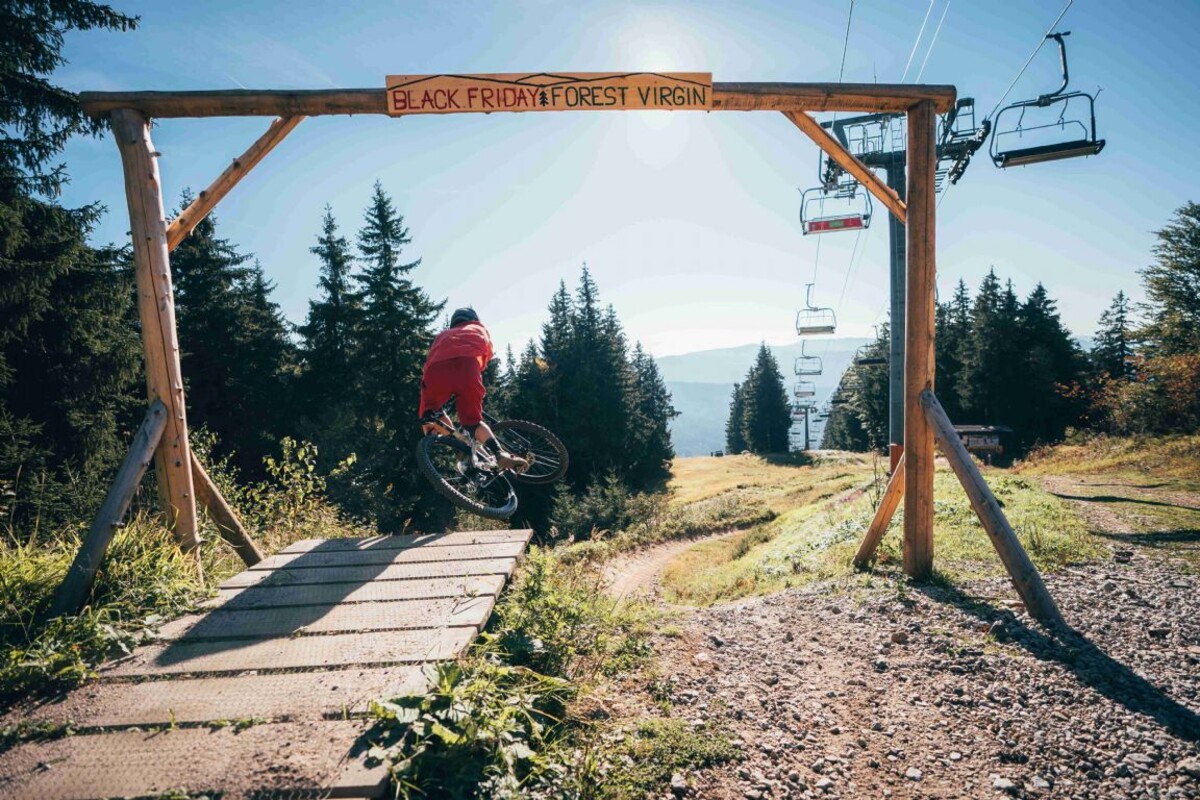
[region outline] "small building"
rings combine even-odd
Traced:
[[[989,456],[1004,454],[1003,438],[1012,433],[1013,429],[1007,426],[999,425],[955,425],[954,428],[967,450],[972,454]]]

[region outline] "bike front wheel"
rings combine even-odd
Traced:
[[[530,484],[547,484],[559,480],[566,474],[569,464],[569,456],[566,448],[556,435],[540,425],[523,420],[502,420],[491,425],[492,431],[504,450],[531,462],[527,471],[521,473],[511,472],[514,481]]]
[[[416,453],[418,466],[437,492],[460,508],[474,514],[496,520],[508,520],[517,509],[517,499],[512,486],[503,472],[476,465],[469,446],[455,437],[432,434],[424,437],[418,442]]]

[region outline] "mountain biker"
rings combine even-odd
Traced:
[[[435,429],[433,421],[442,407],[454,396],[459,421],[495,458],[502,469],[522,471],[530,466],[525,459],[507,453],[500,446],[489,426],[482,420],[483,402],[486,393],[481,374],[494,355],[490,335],[472,307],[455,309],[451,317],[450,327],[438,334],[431,345],[423,370],[419,414],[423,429],[427,434]]]

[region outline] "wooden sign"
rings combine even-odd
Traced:
[[[712,106],[712,73],[640,73],[554,73],[455,75],[393,75],[387,77],[387,108],[390,115],[585,110],[710,110]]]

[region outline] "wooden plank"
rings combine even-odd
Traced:
[[[305,633],[309,634],[410,629],[426,629],[432,626],[479,628],[486,620],[495,601],[493,595],[470,598],[342,604],[336,601],[332,604],[241,609],[216,609],[204,614],[186,615],[161,626],[153,638],[160,640],[181,640],[191,642],[207,639],[234,638],[267,638]]]
[[[894,469],[862,543],[854,558],[854,565],[860,569],[866,567],[873,558],[892,519],[903,495],[904,485],[904,458],[902,453],[898,462]]]
[[[234,116],[273,116],[277,117],[366,114],[387,114],[386,90],[381,88],[361,89],[297,90],[228,90],[173,92],[82,92],[79,97],[84,112],[91,116],[102,116],[120,109],[136,109],[147,116],[161,118]],[[956,89],[952,86],[896,84],[794,83],[744,82],[739,83],[713,82],[713,109],[736,111],[768,110],[777,111],[812,111],[903,112],[922,101],[932,101],[939,113],[947,113],[956,101]]]
[[[54,741],[23,744],[0,756],[0,792],[4,797],[46,800],[88,800],[101,797],[150,797],[179,794],[236,797],[310,796],[347,797],[378,796],[386,784],[386,768],[382,765],[367,767],[364,757],[369,745],[363,735],[370,723],[355,721],[330,721],[318,723],[285,723],[256,725],[243,729],[183,728],[165,731],[129,731],[68,737]]]
[[[134,437],[133,442],[78,552],[54,597],[49,616],[56,617],[79,611],[94,583],[96,574],[118,527],[122,524],[133,495],[155,453],[167,422],[167,407],[159,400],[155,398]]]
[[[105,728],[192,723],[255,718],[276,721],[335,719],[366,713],[371,700],[421,691],[427,683],[420,666],[407,665],[377,668],[352,668],[262,675],[251,673],[229,676],[127,682],[101,681],[87,683],[63,699],[20,710],[18,718],[11,716],[4,721],[8,725],[21,721],[51,724],[70,724],[76,728]]]
[[[191,457],[194,487],[197,499],[207,511],[218,529],[223,539],[230,544],[246,565],[251,566],[264,560],[264,555],[227,502],[216,485],[200,463],[193,451]]]
[[[445,628],[437,629],[320,635],[263,639],[186,641],[148,645],[102,671],[103,677],[240,672],[250,670],[314,669],[353,665],[386,665],[429,662],[453,657],[475,637],[474,628]]]
[[[427,604],[438,599],[451,599],[498,594],[504,583],[503,575],[480,575],[476,576],[411,580],[377,580],[366,583],[309,583],[285,586],[254,586],[247,588],[221,589],[210,605],[222,606],[227,610],[335,603],[351,603],[419,600]]]
[[[221,589],[252,586],[280,586],[322,583],[365,583],[371,581],[385,581],[495,575],[510,575],[516,566],[516,558],[488,559],[322,568],[263,570],[248,570],[221,583]]]
[[[162,508],[184,551],[195,550],[199,542],[185,410],[184,385],[180,367],[179,350],[157,154],[150,139],[148,119],[136,110],[115,110],[111,116],[112,129],[121,155],[130,220],[139,312],[149,401],[161,400],[168,410],[166,427],[156,452],[155,465]]]
[[[570,72],[486,74],[389,75],[386,79],[388,113],[394,115],[472,113],[538,113],[554,111],[687,110],[709,111],[712,106],[712,73],[621,72],[575,73]]]
[[[1024,550],[995,497],[965,447],[940,403],[932,391],[926,390],[921,395],[923,410],[949,463],[962,484],[975,511],[1011,578],[1014,586],[1031,615],[1046,625],[1065,625],[1060,611],[1045,585],[1038,571]]]
[[[307,552],[280,553],[265,559],[249,568],[256,571],[264,570],[314,568],[374,565],[423,563],[445,561],[458,561],[474,559],[514,558],[522,554],[525,544],[518,541],[455,546],[351,550],[314,550]]]
[[[908,112],[907,253],[904,405],[904,503],[904,571],[915,580],[928,580],[933,574],[933,490],[934,468],[933,432],[921,407],[921,392],[933,389],[935,365],[934,351],[936,270],[935,194],[936,142],[936,118],[933,102],[923,101]]]
[[[303,120],[303,116],[293,116],[274,120],[264,134],[244,153],[233,161],[209,187],[201,192],[167,227],[167,244],[169,250],[173,250],[251,170]]]
[[[405,548],[504,542],[520,542],[527,544],[532,535],[532,530],[520,530],[473,531],[410,535],[384,535],[361,538],[309,539],[295,541],[277,552],[284,553],[310,552],[315,549],[326,550],[401,549]]]
[[[790,111],[783,114],[799,128],[831,158],[850,174],[888,208],[898,221],[904,223],[907,217],[906,206],[897,193],[878,177],[874,171],[864,165],[854,156],[842,146],[840,142],[807,113]]]

